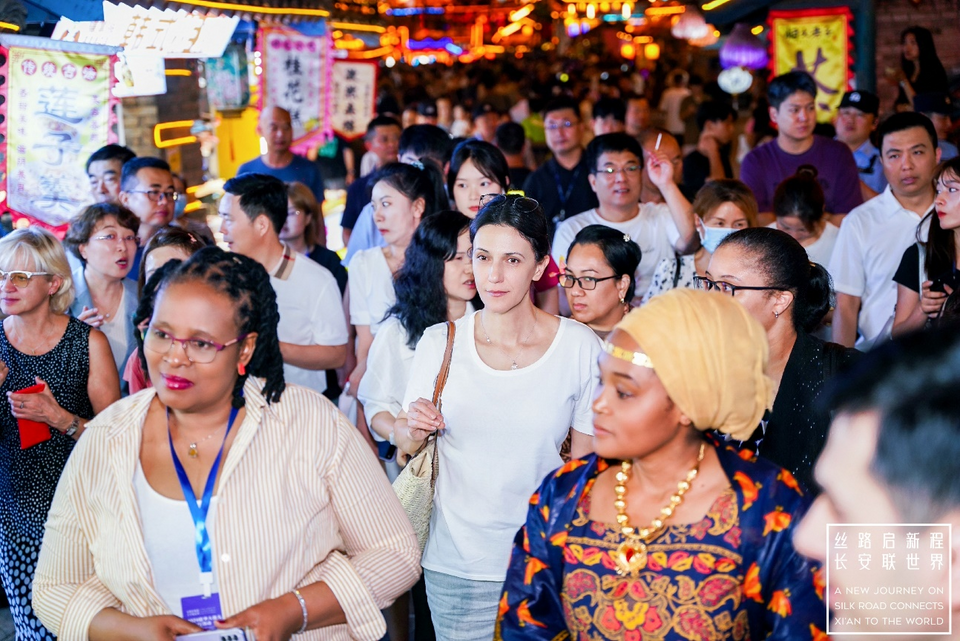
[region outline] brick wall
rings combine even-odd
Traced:
[[[159,150],[155,147],[153,139],[153,127],[158,121],[158,110],[156,97],[148,96],[122,99],[125,144],[140,156],[156,156],[161,155]]]
[[[918,6],[908,0],[876,0],[876,42],[877,86],[883,111],[889,113],[897,94],[897,89],[883,77],[887,67],[899,69],[900,61],[899,39],[900,33],[904,28],[915,25],[927,28],[932,32],[938,54],[950,78],[960,75],[960,3],[956,0],[921,0]]]

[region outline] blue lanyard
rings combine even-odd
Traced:
[[[581,171],[582,165],[578,163],[576,170],[572,172],[571,180],[565,191],[561,187],[561,177],[557,168],[559,165],[554,158],[552,162],[557,164],[549,166],[554,177],[560,204],[559,220],[563,220],[566,216],[566,204],[577,184],[577,181]]]
[[[200,581],[203,588],[205,597],[210,597],[213,580],[212,567],[212,545],[206,521],[213,494],[213,490],[225,443],[238,413],[238,408],[234,407],[231,411],[225,436],[207,479],[202,497],[202,501],[198,501],[183,467],[174,448],[172,437],[168,426],[168,439],[176,472],[194,523],[196,553],[200,568]],[[167,421],[169,427],[169,408],[167,408]]]

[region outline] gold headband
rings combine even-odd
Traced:
[[[631,363],[638,366],[654,369],[651,359],[644,353],[630,351],[617,346],[609,342],[605,341],[603,344],[604,351],[614,357]]]

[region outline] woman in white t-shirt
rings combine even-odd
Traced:
[[[349,377],[350,389],[357,390],[367,366],[367,355],[378,327],[383,322],[388,310],[396,301],[393,286],[393,276],[403,264],[404,254],[421,219],[441,209],[445,198],[441,171],[431,163],[406,164],[397,162],[385,165],[374,177],[371,199],[374,207],[374,220],[387,245],[358,252],[351,261],[348,287],[350,324],[356,328],[356,366]]]
[[[784,180],[776,189],[773,202],[773,212],[776,217],[776,223],[769,226],[786,232],[801,244],[805,249],[811,262],[825,266],[829,265],[839,232],[839,227],[830,222],[825,210],[825,196],[822,188],[816,178],[817,170],[811,166],[801,166],[796,174]]]
[[[544,474],[561,465],[559,449],[570,432],[573,459],[588,453],[592,447],[592,414],[590,406],[596,381],[600,342],[589,328],[572,320],[559,318],[536,308],[529,296],[530,285],[548,266],[549,242],[546,219],[537,201],[528,198],[501,195],[485,202],[471,226],[473,273],[485,309],[458,319],[449,374],[441,399],[442,412],[429,401],[443,357],[447,330],[442,324],[427,329],[417,347],[401,412],[394,428],[396,445],[410,454],[417,451],[429,434],[438,431],[439,470],[430,529],[423,564],[434,625],[439,639],[489,640],[493,634],[500,593],[514,536],[524,520],[528,499]]]

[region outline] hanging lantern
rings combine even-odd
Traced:
[[[687,40],[707,37],[713,31],[708,26],[702,14],[696,9],[688,5],[684,12],[680,14],[677,20],[671,28],[671,35],[678,39]]]
[[[718,31],[716,31],[715,26],[711,24],[707,24],[708,33],[705,37],[690,39],[688,42],[691,46],[702,47],[710,46],[716,43],[719,38]]]
[[[722,90],[732,95],[736,95],[744,93],[752,86],[753,81],[753,77],[751,73],[742,67],[733,67],[724,70],[719,75],[717,79],[718,84]]]
[[[749,69],[758,69],[763,68],[768,64],[769,58],[766,47],[761,39],[752,33],[750,27],[743,23],[737,23],[720,50],[720,58],[721,66],[725,69],[736,67],[743,67]]]
[[[660,55],[660,46],[656,43],[652,43],[644,45],[644,58],[651,61],[654,61],[658,59]]]

